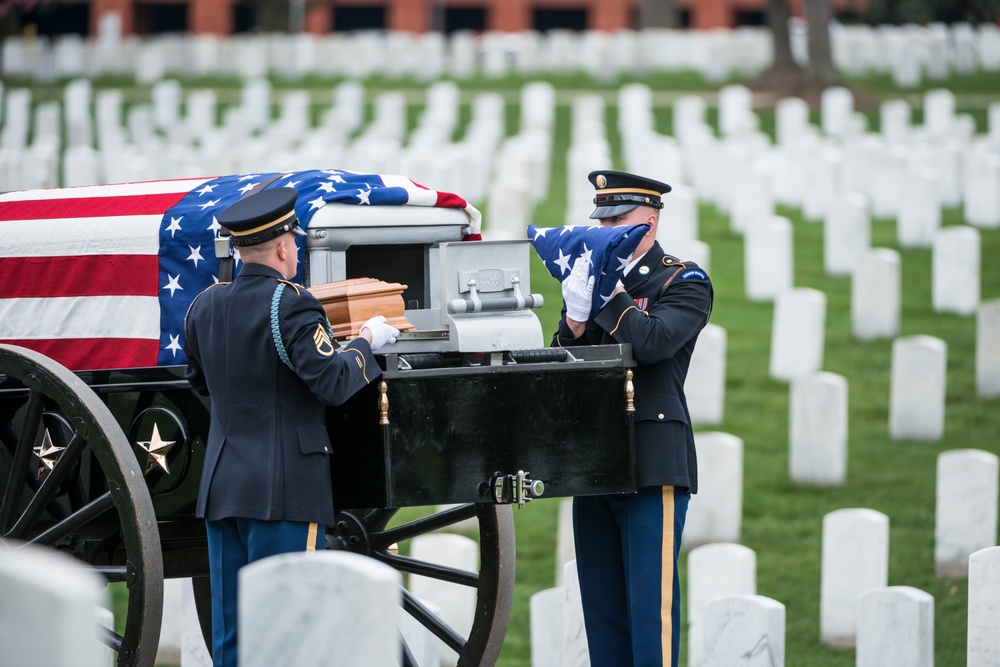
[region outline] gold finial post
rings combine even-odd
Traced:
[[[387,395],[387,385],[385,381],[381,381],[379,385],[379,410],[380,414],[379,425],[389,425],[388,415],[389,403]]]
[[[627,402],[626,411],[631,413],[635,411],[634,404],[634,388],[632,380],[633,378],[633,372],[630,368],[626,373],[626,378],[625,391]]]

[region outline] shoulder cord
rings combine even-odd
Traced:
[[[295,369],[291,363],[282,339],[279,321],[279,311],[281,299],[287,284],[283,282],[279,282],[272,297],[270,313],[271,327],[272,337],[280,359],[288,368],[295,372]],[[324,323],[327,334],[332,342],[333,339],[332,326],[327,318],[324,318]]]
[[[271,303],[270,316],[272,337],[280,359],[288,368],[295,372],[295,370],[290,361],[281,336],[279,320],[279,308],[281,299],[286,286],[284,282],[279,282],[273,294]]]

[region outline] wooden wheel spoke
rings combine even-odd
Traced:
[[[41,544],[48,546],[78,530],[88,523],[113,507],[113,502],[110,491],[106,493],[84,506],[38,535],[30,539],[29,543]]]
[[[55,465],[50,471],[22,514],[9,533],[4,536],[19,539],[25,534],[29,525],[35,521],[47,503],[53,498],[86,445],[84,438],[77,432],[73,436]]]
[[[7,482],[0,507],[0,535],[6,535],[13,521],[20,499],[27,473],[27,465],[40,424],[45,401],[45,397],[42,393],[32,389],[29,394],[23,429],[18,440],[13,453],[13,459]]]
[[[374,557],[400,571],[475,588],[479,583],[479,573],[440,565],[407,557],[394,555],[383,552],[377,552]]]
[[[457,632],[423,605],[412,593],[403,588],[403,608],[414,618],[455,652],[461,654],[466,642]]]
[[[383,531],[371,533],[370,538],[374,548],[381,550],[390,545],[447,527],[476,516],[476,508],[474,504],[467,504],[448,509]]]

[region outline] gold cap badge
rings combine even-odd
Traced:
[[[597,188],[604,188],[607,184],[607,178],[602,174],[600,174],[596,177],[595,182]]]

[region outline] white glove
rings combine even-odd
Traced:
[[[361,327],[362,332],[367,328],[370,332],[372,339],[371,345],[372,351],[376,351],[388,344],[395,343],[400,332],[397,329],[386,323],[386,318],[380,315],[371,318]]]
[[[570,274],[562,283],[562,293],[567,308],[566,317],[579,322],[586,322],[590,316],[595,278],[590,273],[589,263],[581,256],[575,261]]]

